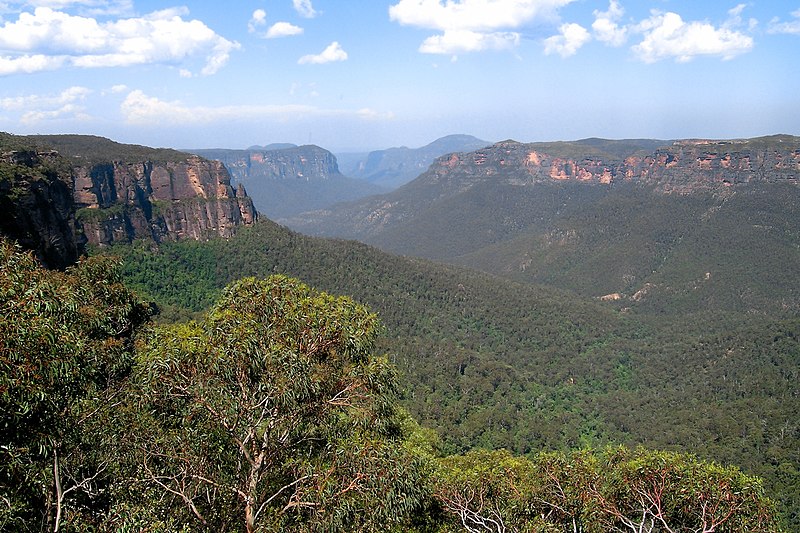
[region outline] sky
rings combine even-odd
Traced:
[[[275,143],[315,144],[336,152],[366,151],[397,146],[420,147],[448,134],[469,134],[490,142],[509,139],[525,142],[602,138],[742,138],[781,133],[800,135],[800,1],[758,0],[743,2],[720,0],[303,0],[162,1],[146,0],[0,0],[0,130],[16,134],[74,133],[100,135],[121,142],[173,148],[238,148]]]

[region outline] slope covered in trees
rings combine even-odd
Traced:
[[[527,459],[504,452],[472,451],[463,455],[441,456],[434,436],[418,427],[396,403],[398,378],[392,364],[375,352],[378,318],[351,298],[330,296],[284,276],[243,279],[228,286],[200,321],[158,327],[145,322],[151,310],[121,283],[117,265],[105,258],[91,258],[62,273],[42,270],[29,255],[2,240],[0,252],[0,529],[19,531],[457,531],[620,531],[637,530],[778,532],[775,511],[758,478],[684,454],[613,448],[595,452],[537,453]]]
[[[511,282],[472,271],[388,255],[356,242],[315,239],[297,234],[265,221],[227,241],[168,244],[156,252],[144,247],[114,249],[125,258],[125,276],[132,286],[162,306],[162,319],[172,320],[208,307],[224,284],[243,276],[285,273],[330,293],[348,295],[377,311],[387,329],[377,343],[400,369],[405,392],[403,404],[423,426],[437,430],[447,452],[464,452],[476,446],[508,449],[521,454],[618,443],[694,453],[705,459],[737,464],[748,472],[764,476],[789,520],[796,522],[800,499],[798,401],[800,322],[790,314],[776,317],[727,311],[643,314],[547,288]]]

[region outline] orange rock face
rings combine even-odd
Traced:
[[[129,242],[138,238],[152,239],[157,242],[168,240],[193,239],[199,240],[214,235],[226,237],[232,235],[237,226],[253,224],[259,218],[250,198],[244,192],[240,194],[231,186],[229,174],[221,163],[192,156],[180,162],[105,163],[74,169],[74,198],[79,209],[98,209],[97,216],[85,217],[83,227],[90,244],[105,245],[120,241]],[[105,219],[101,214],[105,209],[114,208]]]

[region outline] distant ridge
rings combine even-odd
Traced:
[[[274,220],[292,216],[305,211],[325,208],[338,202],[354,200],[369,195],[385,192],[385,188],[360,180],[347,177],[340,172],[336,157],[329,151],[315,145],[298,146],[286,143],[258,147],[254,146],[244,150],[216,149],[198,149],[191,152],[203,157],[221,162],[229,171],[234,182],[245,186],[259,212]]]
[[[793,290],[792,278],[800,276],[800,234],[797,230],[800,205],[800,137],[781,135],[738,140],[616,140],[588,139],[570,142],[524,143],[508,140],[468,153],[453,153],[440,157],[416,179],[390,193],[285,220],[290,228],[308,234],[360,240],[389,252],[451,262],[525,282],[544,283],[592,297],[607,297],[627,307],[656,307],[674,299],[691,301],[693,305],[724,305],[736,310],[800,310],[800,298]],[[689,297],[703,293],[707,300]]]
[[[347,154],[337,154],[342,172],[348,176],[365,180],[389,189],[394,189],[410,181],[425,171],[432,162],[439,156],[453,152],[467,152],[487,146],[491,143],[469,135],[455,134],[440,138],[420,148],[397,147],[365,153]]]

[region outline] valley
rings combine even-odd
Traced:
[[[788,136],[722,142],[590,139],[569,143],[524,144],[510,141],[440,156],[424,173],[391,192],[287,215],[285,228],[259,212],[250,174],[231,179],[254,154],[275,155],[271,180],[298,176],[298,157],[317,162],[322,181],[338,174],[336,162],[320,149],[298,153],[302,146],[210,154],[221,164],[171,150],[166,152],[80,137],[11,138],[4,138],[3,177],[4,234],[25,244],[54,266],[68,265],[86,249],[96,258],[119,257],[124,284],[159,311],[154,320],[168,325],[198,319],[222,297],[224,288],[242,278],[284,274],[332,295],[346,296],[374,311],[382,324],[375,346],[400,371],[401,404],[422,427],[437,433],[442,455],[465,454],[477,448],[506,449],[520,456],[622,445],[693,454],[702,460],[732,464],[763,478],[787,528],[800,524],[800,399],[800,286],[800,184],[800,141]],[[46,183],[66,199],[59,205],[34,190]],[[37,236],[50,227],[61,228],[56,249]],[[275,192],[277,205],[296,202]],[[42,144],[34,151],[23,147],[31,141]]]

